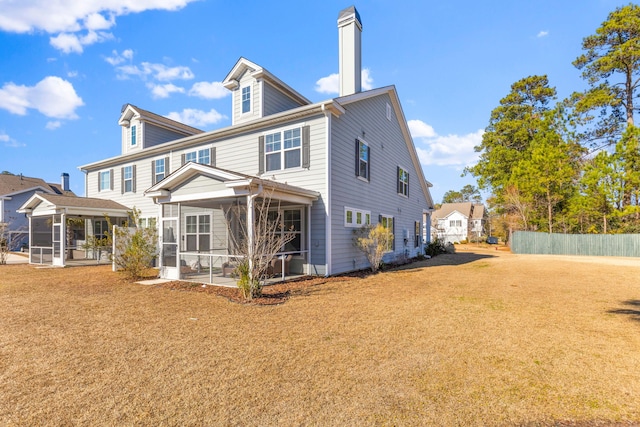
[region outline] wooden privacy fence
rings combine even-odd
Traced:
[[[614,235],[596,234],[562,234],[518,231],[513,233],[511,241],[511,249],[513,253],[522,254],[550,254],[573,255],[604,256],[635,257],[640,257],[640,234],[618,234]]]

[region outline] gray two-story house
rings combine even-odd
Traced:
[[[237,219],[251,229],[251,212],[256,201],[268,196],[272,201],[272,209],[280,211],[286,229],[295,231],[296,237],[281,252],[289,274],[332,275],[368,267],[368,260],[353,244],[354,230],[365,225],[380,223],[392,230],[395,240],[385,257],[386,262],[423,253],[423,229],[430,230],[430,215],[433,203],[395,87],[389,86],[362,92],[361,87],[361,19],[353,6],[339,14],[340,97],[313,103],[261,66],[241,57],[222,82],[231,92],[232,126],[205,132],[128,104],[122,110],[120,118],[122,154],[81,166],[86,175],[86,194],[89,200],[108,200],[141,212],[141,225],[157,227],[160,235],[159,267],[163,278],[179,279],[191,275],[195,270],[209,272],[202,281],[213,282],[227,275],[225,268],[235,255],[231,235],[238,231],[228,219],[232,207],[243,206],[249,214]],[[37,213],[36,200],[24,212]]]

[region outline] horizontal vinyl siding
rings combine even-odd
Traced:
[[[142,136],[144,136],[144,147],[147,148],[163,143],[185,137],[184,133],[175,132],[164,128],[159,127],[149,123],[144,123],[144,135],[137,135],[139,139]],[[139,129],[137,133],[142,134]]]
[[[177,196],[186,195],[190,195],[207,192],[224,190],[227,189],[226,185],[222,182],[217,182],[209,177],[201,176],[197,176],[178,188],[173,191],[171,195]]]
[[[300,121],[296,121],[250,133],[227,138],[208,140],[197,146],[189,147],[188,152],[211,147],[216,148],[216,164],[219,168],[257,177],[259,166],[259,147],[258,140],[259,136],[272,131],[297,125],[310,127],[310,166],[307,170],[302,168],[286,171],[273,171],[261,176],[266,179],[273,179],[320,193],[320,199],[313,203],[311,210],[311,238],[308,246],[311,251],[311,274],[325,274],[324,267],[326,260],[325,231],[326,227],[325,220],[326,215],[325,204],[328,191],[325,181],[326,173],[326,132],[325,127],[326,119],[322,114]],[[88,197],[104,198],[116,201],[130,208],[135,207],[142,210],[142,217],[158,216],[159,207],[153,204],[152,199],[143,195],[152,185],[151,161],[170,156],[170,173],[181,167],[181,156],[185,151],[178,146],[168,153],[144,158],[136,161],[136,193],[120,194],[121,167],[134,164],[128,161],[112,167],[114,171],[114,191],[97,192],[99,170],[89,171],[86,191]],[[191,188],[187,191],[215,191],[217,187],[211,185],[211,180],[195,180],[201,184]],[[186,194],[186,190],[178,189],[175,194]]]
[[[393,216],[395,225],[395,255],[401,254],[407,249],[410,256],[415,256],[419,249],[414,248],[414,221],[422,221],[422,212],[428,205],[418,181],[418,175],[415,169],[399,124],[394,114],[390,122],[386,116],[386,105],[391,102],[387,94],[349,104],[345,108],[347,113],[333,121],[331,161],[332,169],[332,207],[331,220],[332,246],[332,274],[353,270],[367,268],[369,265],[364,254],[353,246],[353,228],[344,227],[344,206],[371,211],[371,224],[377,224],[379,214]],[[355,139],[362,136],[370,148],[370,182],[365,182],[355,176]],[[409,173],[409,198],[397,194],[397,166],[405,168]],[[403,229],[408,230],[408,244],[404,247],[403,236]],[[387,255],[384,260],[388,262],[393,261],[394,255]]]
[[[300,107],[301,105],[267,83],[263,83],[263,88],[264,116],[266,116],[289,110],[295,108]]]

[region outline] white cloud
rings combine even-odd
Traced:
[[[538,38],[541,38],[549,35],[549,32],[544,30],[540,31],[537,35]]]
[[[218,99],[223,98],[230,94],[230,91],[223,86],[221,82],[196,82],[192,87],[189,92],[189,96],[194,96],[205,99]]]
[[[63,124],[59,121],[50,121],[46,124],[45,128],[48,130],[54,130],[60,127]]]
[[[22,115],[26,115],[28,109],[33,109],[37,110],[48,117],[62,119],[73,119],[78,118],[74,110],[83,105],[83,101],[76,93],[71,83],[58,77],[52,76],[48,76],[39,82],[34,86],[17,85],[11,82],[5,84],[0,90],[0,108],[4,109],[14,114]]]
[[[335,73],[328,76],[323,77],[316,81],[316,85],[315,90],[320,93],[331,94],[339,94],[340,83],[339,82],[339,73]],[[361,79],[361,84],[362,90],[371,90],[373,87],[373,81],[370,70],[366,68],[362,70]]]
[[[414,138],[432,138],[436,136],[436,134],[432,126],[427,124],[420,120],[409,120],[407,123],[409,127],[411,134]]]
[[[372,79],[370,69],[366,68],[362,70],[361,77],[361,84],[362,90],[369,90],[373,89],[373,77]]]
[[[185,93],[185,89],[177,86],[171,83],[162,85],[158,85],[150,83],[146,86],[151,89],[152,97],[156,99],[163,98],[167,98],[173,93]]]
[[[223,120],[227,119],[227,116],[220,114],[214,108],[207,112],[205,111],[194,109],[185,109],[181,112],[170,112],[166,117],[170,118],[170,119],[196,127],[205,127],[212,124],[215,124]]]
[[[475,164],[478,159],[479,153],[475,152],[474,147],[480,145],[484,131],[481,129],[475,132],[464,135],[458,135],[452,134],[444,136],[439,135],[434,131],[433,127],[419,120],[409,120],[408,124],[413,138],[418,140],[416,146],[417,153],[421,163],[425,165],[449,166],[459,169]]]
[[[5,133],[4,132],[0,132],[0,142],[2,142],[4,146],[13,148],[17,148],[26,146],[26,144],[20,143]]]
[[[67,72],[67,77],[72,78],[74,78],[78,76],[79,75],[78,71],[71,71]]]
[[[328,76],[320,78],[316,83],[316,87],[315,90],[320,93],[335,94],[339,93],[339,73],[335,73]]]
[[[105,58],[105,61],[114,66],[118,65],[128,60],[132,60],[133,56],[133,52],[131,49],[127,49],[119,54],[116,49],[111,52],[113,56]]]
[[[185,80],[193,79],[194,75],[189,67],[183,66],[169,67],[163,64],[144,62],[139,65],[141,66],[133,65],[120,66],[116,68],[119,73],[119,78],[126,79],[132,76],[144,79],[148,77],[160,81],[168,81],[180,79]]]
[[[112,36],[108,33],[100,33],[113,27],[116,23],[116,17],[133,13],[139,13],[149,10],[165,10],[174,11],[182,8],[194,0],[108,0],[94,1],[62,0],[22,0],[18,1],[3,1],[0,17],[0,30],[18,33],[25,33],[39,31],[58,35],[51,38],[51,44],[64,52],[82,52],[82,46],[102,41]],[[84,36],[78,36],[74,34],[85,31],[88,33]]]
[[[85,46],[104,41],[113,38],[113,34],[106,32],[101,32],[89,31],[83,37],[72,33],[62,33],[57,36],[50,38],[50,44],[55,48],[65,53],[82,53]]]

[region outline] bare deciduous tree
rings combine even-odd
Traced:
[[[247,205],[236,205],[225,211],[225,216],[231,247],[237,257],[235,262],[238,279],[238,285],[245,299],[251,299],[261,295],[263,285],[273,258],[284,249],[285,245],[293,240],[297,234],[291,229],[286,229],[281,213],[279,200],[275,203],[272,199],[272,192],[264,191],[259,197],[254,195],[252,212]],[[247,224],[251,221],[252,227]]]

